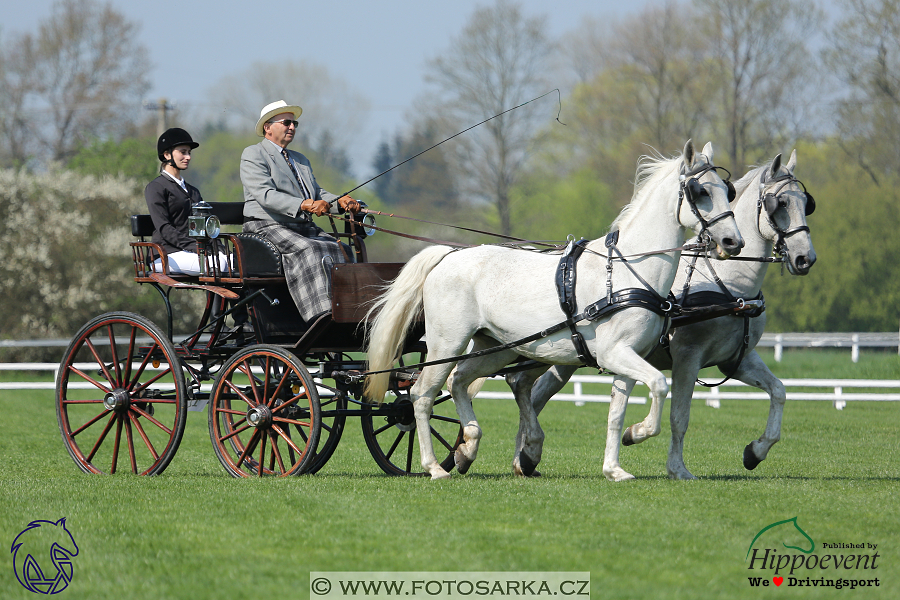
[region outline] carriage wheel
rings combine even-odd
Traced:
[[[298,475],[308,470],[313,461],[322,425],[319,400],[315,384],[306,368],[294,355],[281,347],[270,345],[254,345],[240,350],[225,363],[216,378],[212,391],[209,409],[209,428],[212,445],[222,465],[234,477]]]
[[[369,450],[379,467],[386,473],[391,475],[414,476],[426,476],[431,475],[422,469],[416,426],[412,403],[407,394],[401,394],[389,407],[393,415],[386,417],[374,417],[370,415],[362,415],[361,422],[364,438]],[[439,459],[443,450],[448,453],[446,457],[440,464],[449,473],[454,466],[454,454],[456,449],[463,440],[463,431],[451,398],[448,394],[436,399],[431,420],[431,437],[435,454]]]
[[[345,427],[346,416],[340,413],[346,410],[348,404],[347,399],[343,394],[324,400],[320,399],[321,431],[314,458],[306,472],[312,474],[318,472],[327,462],[333,454],[338,445]]]
[[[126,312],[115,312],[98,316],[76,333],[61,362],[56,384],[56,403],[58,422],[65,447],[80,469],[88,473],[116,473],[124,470],[138,475],[153,475],[162,473],[174,457],[184,431],[187,411],[185,382],[180,363],[173,346],[157,326],[142,316]]]

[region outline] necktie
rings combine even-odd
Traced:
[[[291,171],[297,180],[300,187],[305,196],[303,198],[312,198],[309,191],[289,157],[287,151],[283,148],[281,151],[282,156],[284,157]]]

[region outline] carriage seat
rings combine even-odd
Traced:
[[[281,255],[275,246],[268,240],[260,235],[244,232],[232,235],[240,245],[240,263],[244,277],[284,277]],[[243,202],[211,202],[212,212],[218,217],[223,225],[239,225],[243,223]],[[150,237],[156,229],[149,214],[131,215],[131,223],[132,235],[139,238]],[[156,249],[161,252],[161,247]]]

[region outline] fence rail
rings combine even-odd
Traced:
[[[852,401],[900,401],[900,380],[818,379],[785,379],[781,381],[787,390],[786,396],[788,401],[831,401],[839,411]],[[730,380],[721,386],[707,391],[696,388],[692,397],[696,400],[705,400],[708,406],[719,408],[722,400],[768,400],[767,394],[739,381]],[[589,394],[584,391],[584,384],[596,384],[611,385],[614,377],[605,375],[575,375],[570,381],[574,391],[557,393],[552,400],[574,402],[580,406],[586,403],[609,402],[609,394]],[[0,363],[0,371],[33,371],[54,373],[54,382],[0,382],[0,390],[55,390],[55,375],[59,365],[55,363]],[[513,399],[512,391],[495,391],[485,390],[477,394],[480,399]],[[646,396],[634,395],[628,401],[632,404],[646,404]],[[862,392],[845,392],[846,389],[879,390]],[[724,387],[737,391],[723,391]],[[671,378],[666,380],[671,385]]]

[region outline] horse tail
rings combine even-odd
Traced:
[[[446,246],[432,246],[418,253],[403,267],[397,277],[387,288],[386,292],[377,299],[366,315],[368,339],[367,357],[369,371],[379,371],[392,368],[398,358],[404,343],[407,332],[423,306],[423,288],[428,275],[453,249]],[[368,399],[381,403],[389,385],[390,373],[382,373],[366,377],[364,394]]]

